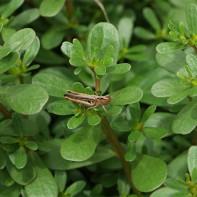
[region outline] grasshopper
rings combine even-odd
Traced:
[[[107,112],[107,111],[104,106],[105,105],[110,104],[111,100],[111,96],[108,95],[104,96],[94,95],[90,95],[83,93],[76,92],[69,90],[66,91],[71,94],[64,94],[65,99],[82,105],[89,108],[88,109],[88,110],[96,107],[102,106],[105,111]]]

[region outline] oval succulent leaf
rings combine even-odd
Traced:
[[[94,154],[96,147],[97,146],[101,139],[101,130],[100,126],[95,128],[95,127],[91,126],[93,127],[87,126],[89,127],[84,127],[79,130],[64,141],[61,147],[61,149],[60,151],[63,158],[67,160],[76,161],[84,161],[91,157]]]

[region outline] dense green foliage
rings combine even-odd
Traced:
[[[144,197],[197,197],[197,65],[197,0],[119,0],[115,1],[83,0],[0,0],[0,158],[0,197]],[[93,100],[88,100],[89,107],[65,99],[63,95],[68,94],[67,90],[85,94],[102,103],[101,95],[108,95],[109,102],[91,106]]]

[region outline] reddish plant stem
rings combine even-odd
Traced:
[[[0,103],[0,111],[4,116],[5,117],[9,119],[13,118],[12,117],[12,113],[9,111]]]
[[[131,165],[127,162],[126,162],[124,158],[125,154],[125,152],[120,143],[118,139],[110,125],[106,117],[105,116],[101,116],[101,126],[102,130],[109,142],[117,156],[120,160],[122,164],[124,171],[130,186],[133,192],[134,193],[138,195],[141,193],[134,187],[134,186],[131,179]],[[98,91],[100,90],[100,82],[97,78],[96,74],[92,68],[95,78],[95,90]]]
[[[95,80],[95,91],[99,91],[100,89],[100,82],[96,75],[95,70],[94,72],[94,67],[92,70],[94,74]]]
[[[125,152],[120,143],[118,139],[110,125],[106,117],[104,116],[102,116],[101,125],[102,130],[105,135],[107,138],[109,142],[117,156],[120,160],[124,170],[126,176],[130,186],[134,194],[135,193],[136,195],[140,195],[140,193],[134,186],[131,179],[131,165],[127,162],[125,160],[124,155],[125,157]]]

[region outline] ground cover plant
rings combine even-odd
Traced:
[[[0,197],[119,197],[197,197],[197,83],[197,0],[119,0],[115,1],[83,0],[0,0],[0,155]]]

